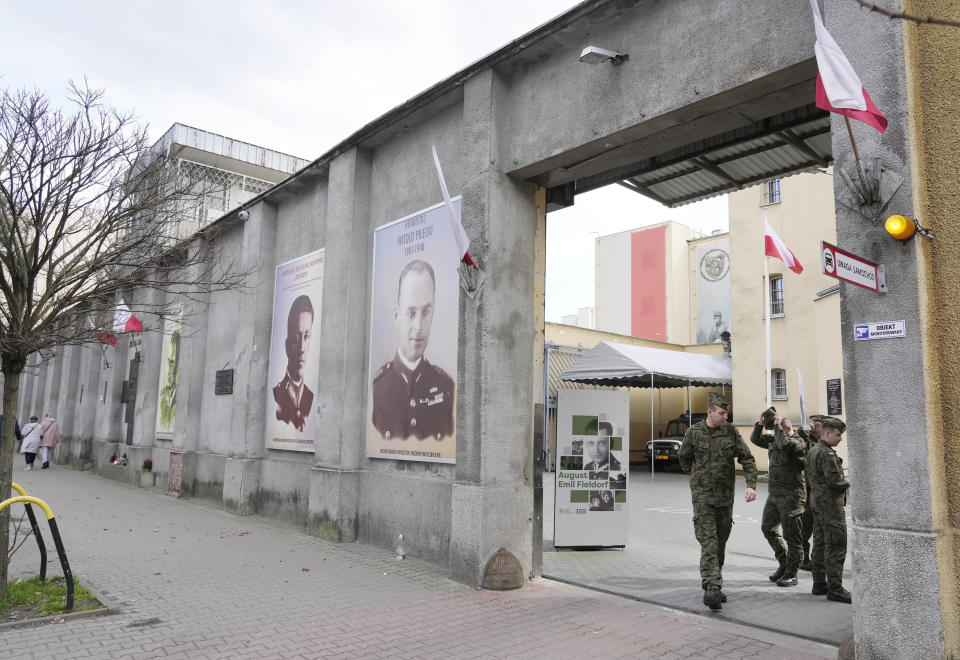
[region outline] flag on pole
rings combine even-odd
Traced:
[[[106,344],[112,346],[116,346],[118,339],[115,334],[102,332],[97,331],[93,322],[88,316],[87,321],[89,329],[94,332],[98,342],[102,344]]]
[[[805,401],[804,388],[802,376],[800,369],[796,366],[797,375],[799,386],[800,419],[800,425],[806,425],[806,418]]]
[[[444,203],[448,211],[451,228],[458,251],[457,258],[461,261],[478,269],[478,267],[469,254],[468,249],[470,241],[452,204],[442,171],[440,163],[435,146],[433,146],[432,151]]]
[[[792,251],[787,248],[787,247],[770,226],[768,221],[765,218],[765,255],[779,259],[791,270],[798,274],[802,273],[803,268]]]
[[[133,315],[124,301],[120,298],[115,312],[113,328],[113,333],[120,333],[129,332],[138,333],[142,331],[143,327],[142,323]]]
[[[871,100],[858,76],[839,46],[826,29],[821,18],[817,0],[810,0],[816,33],[815,54],[818,66],[818,74],[816,84],[816,106],[824,110],[842,115],[868,124],[883,133],[888,125],[887,119]]]

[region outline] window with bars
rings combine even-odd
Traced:
[[[765,205],[781,203],[781,192],[780,179],[773,179],[775,180],[767,181],[764,185],[764,203]]]
[[[192,183],[197,191],[203,191],[203,200],[196,210],[198,225],[203,226],[270,188],[273,184],[269,182],[227,171],[191,161],[180,160],[180,173]]]
[[[783,279],[781,275],[771,275],[769,279],[770,285],[769,300],[771,317],[780,317],[784,316],[784,302]]]
[[[771,398],[775,400],[787,400],[787,394],[786,373],[784,369],[771,369]]]

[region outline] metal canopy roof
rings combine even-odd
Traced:
[[[829,114],[810,104],[710,138],[696,141],[682,147],[598,174],[579,178],[571,182],[548,189],[548,211],[572,205],[574,195],[616,183],[670,207],[677,207],[737,190],[768,180],[828,166],[833,161]]]

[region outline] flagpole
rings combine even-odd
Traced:
[[[857,166],[857,170],[860,181],[864,189],[864,200],[869,202],[872,197],[872,194],[867,185],[866,174],[855,139],[849,117],[844,114],[844,119],[855,157],[855,161]]]
[[[764,294],[765,324],[765,361],[766,405],[768,409],[771,405],[771,339],[770,318],[772,299],[770,290],[769,275],[768,258],[765,253],[764,258]],[[768,222],[767,213],[764,211],[764,221],[766,226]]]

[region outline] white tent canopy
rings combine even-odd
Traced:
[[[670,388],[674,387],[732,385],[731,360],[729,356],[715,356],[609,342],[601,342],[559,375],[561,380],[574,381],[611,386]]]

